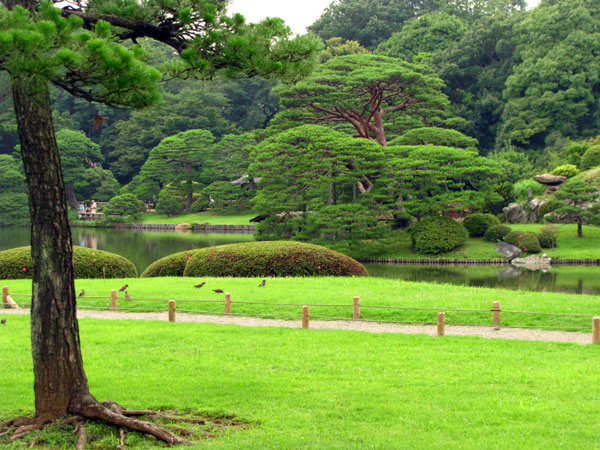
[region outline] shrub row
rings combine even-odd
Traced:
[[[321,246],[289,241],[266,241],[224,245],[199,249],[186,252],[181,252],[156,261],[143,272],[142,277],[166,276],[184,276],[188,277],[211,276],[252,277],[257,276],[314,276],[318,275],[329,276],[364,276],[369,275],[363,265],[351,258]]]
[[[75,278],[128,278],[137,277],[137,271],[133,263],[122,256],[107,252],[83,247],[73,246],[73,252],[74,274]],[[32,269],[31,248],[28,246],[6,250],[0,252],[0,279],[23,279],[32,277]]]

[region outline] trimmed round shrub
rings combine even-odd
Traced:
[[[133,278],[137,277],[137,271],[133,263],[124,257],[109,252],[76,246],[73,246],[73,252],[74,274],[75,278]],[[0,252],[0,279],[23,279],[32,277],[32,269],[31,248],[27,246],[7,250]]]
[[[499,242],[503,240],[505,236],[511,232],[511,228],[505,225],[499,224],[501,225],[490,226],[486,231],[484,237],[486,241],[493,242]]]
[[[512,231],[504,237],[504,241],[508,243],[516,246],[521,249],[522,252],[527,253],[537,253],[541,251],[540,243],[537,237],[534,233],[530,232]]]
[[[476,213],[477,214],[472,214],[466,217],[463,222],[463,226],[468,230],[470,237],[480,237],[484,236],[487,229],[495,225],[500,225],[500,220],[495,216],[490,214]]]
[[[552,175],[563,176],[568,177],[566,178],[571,178],[579,173],[579,171],[575,165],[573,164],[565,164],[555,168],[551,173]]]
[[[468,237],[468,232],[460,223],[448,217],[442,216],[428,217],[415,224],[411,231],[411,238],[414,250],[421,253],[430,254],[439,254],[448,252],[464,244]]]
[[[557,239],[556,234],[547,231],[541,230],[537,235],[538,240],[540,244],[541,248],[547,249],[548,248],[555,248],[557,244]]]
[[[183,276],[186,267],[191,257],[202,249],[192,249],[170,255],[162,258],[155,261],[149,266],[145,270],[141,275],[142,278],[156,277]]]
[[[143,273],[142,277],[176,275],[189,277],[210,276],[226,277],[285,276],[368,276],[367,272],[363,265],[349,257],[321,246],[291,241],[266,241],[234,244],[198,249],[173,255],[155,262]]]
[[[581,159],[581,167],[584,171],[595,167],[600,166],[600,145],[595,145],[590,147],[589,147],[583,155]]]

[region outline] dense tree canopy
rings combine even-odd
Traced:
[[[443,84],[439,78],[424,66],[405,62],[394,58],[365,54],[357,54],[333,58],[320,66],[311,76],[293,86],[280,86],[277,90],[283,105],[290,109],[281,117],[287,121],[296,120],[322,123],[343,124],[346,129],[353,129],[358,137],[372,140],[386,146],[388,138],[386,128],[388,124],[392,123],[391,129],[397,131],[409,123],[413,126],[422,126],[434,120],[440,121],[449,102],[441,90]]]
[[[543,148],[549,135],[554,132],[560,135],[576,138],[597,134],[599,127],[598,116],[600,96],[600,63],[598,59],[600,52],[600,4],[583,0],[566,1],[546,1],[533,11],[515,28],[517,43],[516,54],[520,62],[506,82],[505,97],[507,101],[503,116],[503,125],[499,139],[503,144],[528,145],[534,148]]]

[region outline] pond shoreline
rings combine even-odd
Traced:
[[[480,265],[509,265],[510,261],[506,259],[443,259],[421,258],[354,258],[361,263],[384,264],[397,265]],[[554,258],[550,262],[551,266],[600,266],[600,259],[566,259]]]

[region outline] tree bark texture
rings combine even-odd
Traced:
[[[33,288],[31,312],[31,331],[36,417],[46,420],[51,420],[65,415],[72,404],[78,404],[91,398],[83,365],[76,311],[76,295],[74,285],[73,256],[71,236],[67,212],[67,203],[58,151],[52,119],[47,82],[32,79],[12,79],[13,97],[20,139],[22,156],[29,189],[29,200],[31,219],[31,246],[33,265]]]

